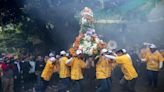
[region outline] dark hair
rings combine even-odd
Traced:
[[[125,53],[121,50],[123,49],[116,51],[116,54],[121,53]]]

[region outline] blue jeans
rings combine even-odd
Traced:
[[[42,88],[41,92],[46,92],[46,88],[48,87],[49,83],[49,81],[45,81],[47,80],[42,79],[42,85],[41,90]]]
[[[122,92],[127,91],[132,92],[136,92],[135,89],[136,82],[137,78],[135,78],[131,80],[127,80],[123,77],[120,81],[120,84],[122,88],[122,90],[121,88]]]
[[[80,79],[82,80],[73,80],[72,83],[72,88],[71,92],[83,92],[83,85],[82,81],[84,80]]]
[[[41,90],[42,84],[43,83],[41,77],[41,72],[38,72],[36,85],[35,86],[35,90],[38,92],[42,91]]]
[[[156,71],[147,70],[147,73],[148,77],[147,75],[148,81],[148,85],[152,87],[157,87],[158,81],[158,73],[160,72]]]
[[[98,80],[99,84],[98,89],[97,88],[96,92],[110,92],[111,90],[111,79],[109,78],[105,78],[107,79],[100,79]]]
[[[61,78],[62,84],[62,86],[60,90],[58,91],[61,92],[67,92],[65,91],[69,90],[70,82],[70,78],[69,77],[67,78]]]

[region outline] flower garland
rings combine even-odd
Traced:
[[[93,13],[91,9],[87,7],[86,7],[81,11],[81,15],[80,19],[81,17],[80,23],[81,27],[79,35],[75,38],[75,40],[73,44],[73,48],[71,48],[69,49],[69,53],[73,56],[75,55],[75,51],[78,49],[82,50],[84,54],[91,56],[100,52],[97,52],[103,48],[107,47],[107,45],[102,39],[101,41],[95,31],[94,26],[94,22],[95,22],[93,17]]]

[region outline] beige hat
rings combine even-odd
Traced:
[[[153,43],[152,45],[151,43],[150,48],[153,49],[157,48]]]
[[[56,58],[55,57],[51,57],[50,60],[51,62],[55,62],[56,60]]]
[[[101,54],[108,52],[108,50],[106,49],[102,49],[101,52]]]
[[[50,53],[49,54],[50,57],[54,57],[55,56],[52,52]]]
[[[64,50],[60,52],[60,55],[66,55],[66,52]]]

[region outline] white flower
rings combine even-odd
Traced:
[[[83,25],[84,24],[88,22],[87,21],[86,18],[83,17],[81,21]]]
[[[98,44],[100,41],[100,39],[99,38],[95,38],[95,42]]]
[[[97,44],[95,42],[92,47],[95,49],[97,48]]]
[[[81,49],[81,50],[85,47],[83,45],[79,45],[79,49]]]
[[[91,41],[91,36],[85,34],[83,39],[86,41]]]
[[[92,43],[91,45],[91,42],[88,42],[87,45],[87,47],[91,47]]]

